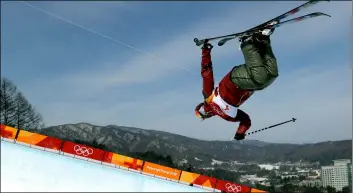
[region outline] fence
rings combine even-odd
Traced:
[[[95,148],[85,145],[59,139],[52,137],[30,132],[23,130],[21,130],[1,124],[1,135],[2,139],[13,141],[20,144],[60,154],[109,166],[156,177],[182,184],[191,185],[217,192],[251,193],[267,193],[267,192],[228,181],[222,180],[199,174],[185,171],[160,165],[142,160]]]

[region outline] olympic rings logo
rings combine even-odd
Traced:
[[[237,186],[236,184],[226,183],[225,186],[228,192],[234,192],[238,193],[242,190],[241,186]]]
[[[82,147],[78,145],[75,145],[74,147],[74,151],[75,151],[77,155],[89,156],[89,155],[93,154],[93,149],[85,147]]]

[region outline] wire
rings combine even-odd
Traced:
[[[98,32],[94,30],[84,26],[76,23],[60,16],[50,12],[23,1],[18,1],[36,10],[44,13],[48,15],[63,21],[67,23],[75,26],[92,33],[97,35],[103,38],[105,38],[114,42],[120,44],[138,52],[148,55],[156,59],[164,61],[164,63],[168,64],[167,63],[172,65],[173,66],[195,75],[199,76],[201,74],[197,73],[196,73],[189,69],[179,66],[168,61],[158,56],[151,53],[147,52],[128,44]],[[214,77],[214,83],[218,85],[219,81],[216,81],[216,77]]]
[[[32,8],[42,12],[50,16],[54,17],[72,25],[73,25],[82,29],[90,32],[102,37],[110,40],[116,43],[120,44],[136,51],[150,56],[156,59],[161,60],[183,70],[195,75],[199,75],[199,73],[196,73],[188,69],[174,64],[160,57],[148,52],[146,52],[133,46],[115,39],[106,35],[105,35],[87,27],[81,25],[57,15],[43,9],[37,7],[33,5],[23,1],[19,1],[22,3]]]

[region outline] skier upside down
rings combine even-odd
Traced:
[[[233,139],[240,140],[245,139],[245,133],[251,126],[251,120],[248,114],[238,108],[256,91],[262,90],[272,84],[279,74],[276,60],[271,47],[270,35],[273,33],[274,29],[266,29],[259,33],[244,37],[238,39],[241,43],[240,47],[243,53],[245,60],[245,64],[233,67],[228,73],[220,82],[218,86],[214,89],[214,81],[213,68],[211,56],[212,45],[206,42],[202,48],[201,73],[203,81],[203,87],[202,91],[204,98],[204,102],[199,104],[196,108],[195,111],[198,117],[204,119],[217,115],[228,121],[235,122],[240,122],[236,133]],[[203,107],[204,113],[200,112],[201,107]]]

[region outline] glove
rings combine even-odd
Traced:
[[[241,125],[240,125],[237,131],[235,137],[234,135],[234,139],[239,140],[243,140],[245,137],[245,133],[247,129],[245,126]]]
[[[234,139],[238,140],[242,140],[245,139],[245,134],[237,133],[236,133],[234,137]]]
[[[210,52],[211,54],[211,49],[214,47],[206,41],[203,45],[202,47],[202,51],[201,64],[202,72],[205,71],[206,71],[212,68],[212,62]]]
[[[202,49],[202,56],[205,56],[210,54],[213,47],[212,44],[208,43],[208,41],[206,40],[201,49]]]
[[[241,122],[240,123],[235,136],[234,135],[234,139],[239,140],[243,140],[245,138],[245,134],[248,129],[249,129],[251,125],[251,121],[249,116],[243,111],[239,109],[238,108],[236,119]]]
[[[208,44],[208,40],[206,40],[202,47],[202,49],[211,50],[213,47],[213,45],[209,43]]]

